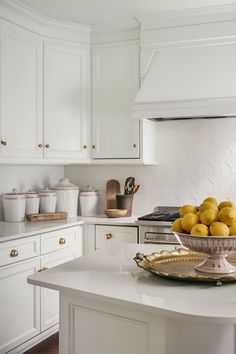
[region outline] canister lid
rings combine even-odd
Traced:
[[[13,188],[11,192],[7,193],[2,197],[5,199],[12,199],[16,200],[17,198],[17,200],[21,199],[25,199],[26,198],[24,194],[19,192],[17,189],[18,188]]]
[[[44,189],[39,191],[39,195],[40,197],[44,197],[49,196],[49,197],[52,196],[56,196],[56,195],[55,191],[48,189],[50,188],[46,188]]]
[[[97,196],[98,194],[98,190],[93,189],[90,185],[87,185],[87,188],[81,190],[80,195],[81,196]]]
[[[73,184],[68,180],[70,179],[63,177],[65,178],[61,178],[57,184],[52,187],[53,190],[78,190],[79,188],[79,187]]]
[[[28,198],[38,198],[39,196],[40,195],[36,192],[32,190],[28,190],[28,191],[24,193],[27,199]]]

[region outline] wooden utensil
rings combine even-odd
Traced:
[[[132,188],[131,194],[133,194],[137,193],[140,187],[140,185],[134,185],[133,190]]]
[[[133,194],[131,193],[134,186],[135,180],[135,178],[133,177],[128,177],[125,182],[124,190],[124,194],[126,195]]]
[[[106,185],[106,189],[107,203],[107,209],[115,209],[116,207],[116,195],[119,194],[120,194],[120,183],[116,180],[112,179],[114,180],[109,180]]]
[[[27,217],[28,220],[33,222],[36,221],[40,221],[55,220],[66,219],[68,217],[68,213],[66,212],[55,212],[51,213],[46,213],[32,214],[28,214]]]

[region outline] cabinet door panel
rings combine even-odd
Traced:
[[[42,156],[42,149],[38,148],[38,144],[42,144],[42,50],[42,43],[41,39],[29,31],[24,30],[11,24],[1,23],[1,70],[0,74],[1,78],[1,120],[0,122],[1,140],[6,141],[8,145],[2,145],[1,150],[1,156],[6,157],[38,158]]]
[[[39,269],[40,265],[40,258],[32,260],[17,263],[13,265],[2,267],[0,269],[0,316],[1,320],[0,325],[0,353],[2,354],[13,348],[34,336],[40,332],[40,316],[39,318],[40,309],[39,288],[31,285],[27,283],[27,277]]]
[[[132,119],[132,104],[139,87],[139,48],[137,43],[130,45],[130,44],[99,46],[93,49],[92,69],[93,71],[93,83],[92,100],[93,134],[92,143],[94,146],[92,152],[92,158],[139,158],[139,121]]]
[[[46,42],[44,46],[44,140],[45,146],[49,143],[49,148],[44,149],[44,156],[47,158],[61,158],[65,157],[74,159],[87,157],[87,153],[88,139],[87,135],[88,111],[88,87],[89,83],[88,70],[88,63],[89,57],[88,50],[75,44],[60,42]]]
[[[59,321],[59,295],[58,291],[44,288],[41,287],[41,331],[43,331],[58,323]],[[82,255],[82,251],[80,246],[76,245],[75,246],[61,251],[54,252],[50,254],[46,255],[41,258],[41,268],[44,267],[50,268],[69,261],[73,259]]]

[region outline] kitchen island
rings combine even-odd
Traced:
[[[60,354],[209,354],[235,354],[235,346],[234,342],[236,317],[236,284],[224,284],[220,288],[208,283],[190,283],[164,279],[151,274],[137,267],[133,259],[138,251],[147,254],[165,249],[173,249],[173,246],[163,245],[142,245],[130,244],[108,248],[63,264],[42,273],[36,273],[28,278],[29,283],[60,291]]]

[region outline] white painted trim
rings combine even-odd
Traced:
[[[212,117],[227,116],[229,117],[236,114],[236,97],[220,98],[205,99],[187,100],[176,101],[142,102],[134,103],[133,118],[139,119],[146,118],[169,118],[176,117],[174,118],[203,117],[209,116]]]
[[[15,0],[7,1],[9,0],[0,0],[0,18],[7,21],[11,22],[42,36],[62,39],[75,41],[89,44],[90,40],[90,36],[91,28],[90,26],[73,23],[62,21],[57,20],[46,16],[20,3],[19,1]]]
[[[163,12],[156,14],[151,14],[147,15],[139,16],[137,18],[141,25],[141,31],[144,31],[154,29],[158,29],[172,27],[180,27],[199,24],[219,22],[229,21],[236,20],[236,4],[230,4],[228,5],[222,5],[181,10]]]

